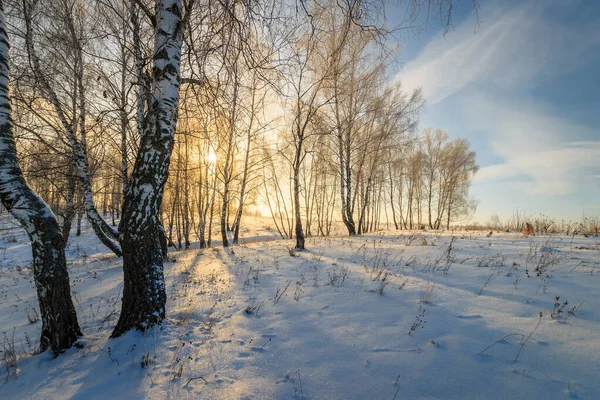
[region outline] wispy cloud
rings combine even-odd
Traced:
[[[513,179],[516,187],[530,194],[559,195],[568,194],[600,172],[600,141],[592,141],[578,139],[594,136],[590,128],[550,115],[541,107],[515,100],[504,103],[481,94],[461,97],[463,113],[461,117],[468,121],[472,129],[485,132],[489,139],[491,150],[504,161],[500,163],[481,168],[475,179],[476,183]],[[527,182],[517,179],[524,176],[529,178]]]
[[[544,99],[528,95],[532,90],[579,68],[589,60],[586,56],[590,50],[600,45],[600,32],[596,26],[581,24],[566,24],[546,17],[549,8],[575,7],[577,2],[564,2],[549,0],[523,2],[509,8],[508,2],[487,3],[482,6],[481,27],[475,32],[476,20],[470,17],[447,35],[435,36],[398,76],[407,88],[422,87],[427,103],[434,106],[452,96],[452,101],[460,105],[461,114],[456,116],[465,132],[477,132],[489,140],[489,148],[501,162],[489,166],[491,160],[479,160],[484,167],[476,175],[475,184],[503,181],[519,192],[534,195],[564,195],[572,193],[582,186],[597,183],[593,177],[600,173],[600,141],[589,141],[589,137],[598,137],[597,128],[578,125],[564,116],[556,116],[544,103]]]
[[[508,179],[513,179],[513,185],[525,193],[536,195],[566,195],[576,190],[578,186],[594,179],[594,173],[598,173],[600,154],[600,142],[573,142],[559,145],[552,150],[540,151],[535,151],[523,155],[510,157],[506,162],[482,168],[474,180],[478,183]],[[521,176],[526,176],[532,179],[525,182],[517,180]]]
[[[414,60],[410,61],[397,77],[408,88],[422,87],[428,103],[435,104],[456,93],[473,83],[497,86],[509,90],[517,88],[534,77],[545,78],[577,68],[584,58],[580,56],[600,43],[600,34],[596,26],[566,26],[544,18],[544,12],[552,7],[562,7],[564,3],[548,0],[523,2],[512,8],[506,9],[507,1],[498,4],[486,3],[480,15],[480,24],[477,30],[475,17],[469,18],[446,35],[440,34],[430,41]]]

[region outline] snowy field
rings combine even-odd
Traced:
[[[310,238],[305,252],[292,252],[293,241],[249,241],[237,247],[171,252],[166,268],[168,295],[168,318],[161,328],[131,333],[115,340],[108,337],[119,315],[122,284],[121,261],[105,251],[89,229],[80,237],[73,236],[67,252],[73,297],[84,334],[79,346],[54,359],[49,353],[33,355],[40,328],[32,276],[29,266],[30,248],[20,229],[5,231],[0,241],[0,333],[2,337],[0,399],[105,399],[109,398],[210,399],[595,399],[600,391],[600,239],[562,236],[536,237],[495,233],[489,238],[484,232],[471,233],[385,232],[358,237]],[[272,238],[267,231],[258,234],[264,239]]]

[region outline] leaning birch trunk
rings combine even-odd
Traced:
[[[140,25],[137,13],[137,7],[134,0],[130,0],[128,5],[130,16],[130,21],[132,25],[133,44],[134,48],[136,71],[137,83],[136,83],[138,90],[137,96],[136,119],[137,128],[140,135],[144,132],[144,106],[146,99],[145,92],[144,61],[142,53],[140,34]]]
[[[68,121],[64,113],[57,95],[44,75],[33,43],[32,20],[32,12],[36,5],[37,1],[33,1],[24,7],[26,28],[26,45],[35,77],[39,82],[55,111],[59,120],[65,131],[72,151],[73,161],[80,179],[84,193],[84,207],[88,218],[94,231],[102,243],[106,246],[118,256],[121,256],[121,250],[118,241],[118,233],[113,230],[108,223],[105,222],[98,212],[94,202],[84,138],[80,142],[77,138],[73,127]],[[80,102],[80,122],[82,125],[82,132],[85,116],[83,112],[84,106]],[[83,103],[83,91],[79,95]],[[83,90],[82,85],[79,90]]]
[[[134,328],[143,330],[160,323],[165,317],[166,296],[160,235],[161,225],[159,216],[174,140],[177,119],[180,79],[180,60],[182,41],[182,13],[181,0],[157,0],[155,15],[156,19],[151,93],[153,102],[148,112],[139,150],[130,178],[123,205],[122,218],[119,225],[120,240],[123,251],[124,285],[121,315],[111,336],[116,337]]]
[[[128,161],[127,156],[128,150],[128,140],[127,136],[129,121],[128,113],[126,109],[128,94],[127,79],[128,75],[126,59],[126,48],[125,44],[121,44],[121,58],[124,62],[121,66],[121,85],[119,110],[120,120],[121,140],[120,144],[121,156],[121,179],[122,187],[121,196],[127,191],[128,181]],[[124,37],[126,34],[126,24],[124,24],[123,33]]]
[[[9,45],[6,27],[3,2],[0,2],[0,198],[3,204],[20,223],[27,233],[31,241],[34,277],[38,298],[42,323],[40,342],[40,350],[50,349],[56,355],[71,347],[81,334],[74,306],[72,302],[64,248],[64,241],[57,221],[50,209],[25,182],[18,162],[12,129],[10,101],[8,91],[8,73]]]

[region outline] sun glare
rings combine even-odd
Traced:
[[[217,160],[217,156],[213,149],[211,148],[207,156],[207,159],[210,165],[215,165]]]

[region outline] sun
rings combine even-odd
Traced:
[[[208,163],[212,165],[215,165],[217,160],[217,156],[213,149],[211,148],[207,156]]]

